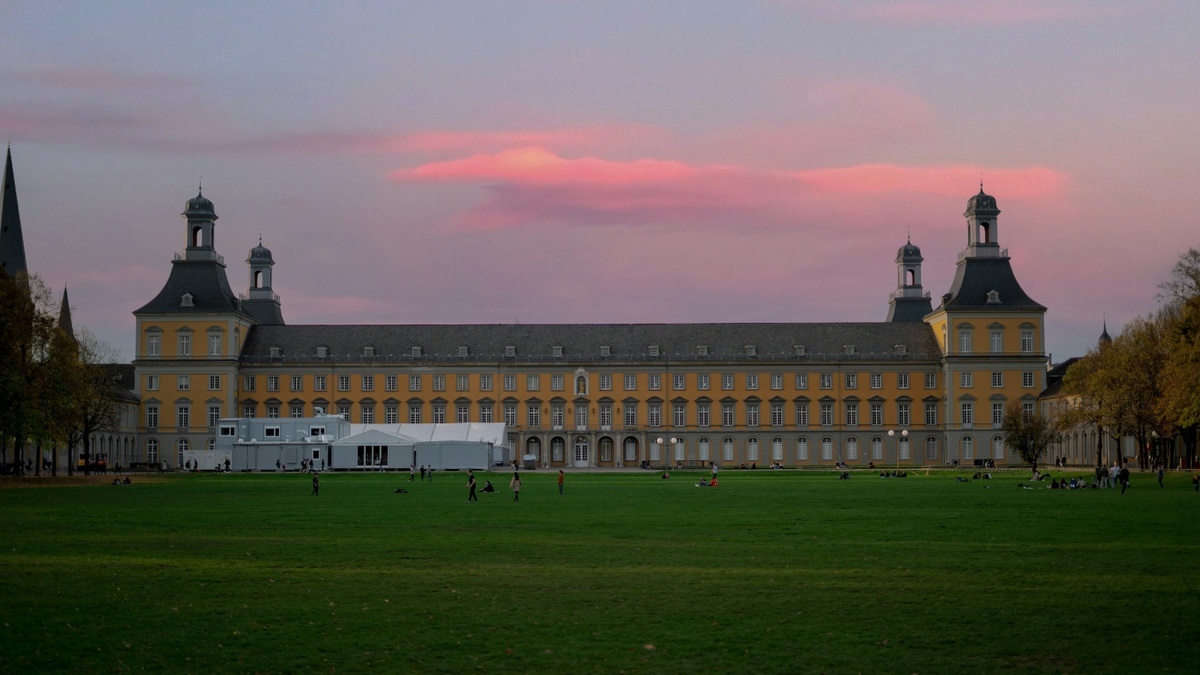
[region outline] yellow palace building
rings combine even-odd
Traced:
[[[310,417],[322,410],[365,424],[503,422],[513,455],[531,457],[539,467],[582,467],[742,465],[908,467],[1020,462],[1005,448],[998,425],[1006,405],[1015,401],[1032,411],[1045,382],[1044,307],[1030,298],[1016,281],[1006,249],[999,248],[997,201],[980,190],[967,203],[968,240],[958,259],[954,283],[935,308],[921,284],[922,253],[908,241],[896,253],[897,282],[885,321],[869,323],[554,324],[536,325],[287,325],[279,296],[272,291],[273,255],[260,242],[248,255],[249,284],[246,293],[234,293],[215,245],[216,213],[212,202],[200,194],[186,203],[185,249],[173,259],[171,273],[159,294],[137,311],[136,386],[141,399],[138,432],[140,461],[176,464],[188,452],[214,446],[218,419],[233,417]]]

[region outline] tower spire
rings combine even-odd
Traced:
[[[0,188],[0,236],[0,269],[11,276],[28,272],[12,162],[11,143],[7,149],[2,189]]]
[[[67,288],[64,286],[58,323],[59,327],[72,339],[75,338],[73,330],[72,320]]]

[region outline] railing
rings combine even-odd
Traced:
[[[223,265],[225,264],[222,256],[213,251],[205,249],[185,249],[185,251],[174,254],[174,260],[201,261],[215,261]]]

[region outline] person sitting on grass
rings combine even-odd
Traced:
[[[490,480],[486,480],[484,485],[481,489],[482,492],[489,493],[495,492],[495,489]]]
[[[708,487],[709,485],[707,479],[701,478],[701,480],[695,485],[698,487]]]
[[[713,478],[709,484],[710,487],[718,487],[719,485],[718,479],[714,478]]]
[[[661,474],[661,479],[668,479],[671,477],[670,476],[669,472],[665,471]]]

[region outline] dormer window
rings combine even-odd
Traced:
[[[365,346],[363,349],[363,356],[372,358],[376,355],[376,351],[374,346]]]
[[[181,307],[188,308],[194,307],[194,297],[191,293],[186,293],[182,295],[180,305]]]
[[[607,345],[601,345],[600,348],[600,357],[611,357],[611,346]]]
[[[907,348],[905,344],[898,344],[894,346],[895,353],[902,356],[907,354]]]
[[[515,358],[516,354],[516,347],[513,345],[506,345],[504,351],[504,356],[507,358]]]
[[[280,359],[282,356],[282,351],[280,347],[275,346],[269,348],[269,358],[274,359]]]
[[[697,352],[698,356],[705,357],[709,356],[709,349],[707,345],[697,345]]]
[[[563,355],[563,347],[560,345],[553,345],[552,348],[552,356],[556,358],[561,358]]]
[[[420,358],[423,353],[422,347],[418,346],[411,346],[411,357],[416,358]]]
[[[799,344],[794,346],[795,356],[803,356],[807,355],[806,346],[807,345]]]
[[[745,346],[745,356],[752,357],[757,357],[757,347],[754,345],[749,345]]]
[[[318,346],[316,350],[316,357],[319,359],[324,359],[328,357],[328,348],[324,346]]]
[[[649,356],[652,358],[656,358],[660,356],[660,351],[658,345],[650,345],[648,348]]]
[[[998,304],[1001,302],[1000,299],[999,292],[995,290],[990,290],[987,294],[987,304]]]
[[[469,350],[468,346],[464,345],[460,345],[458,348],[458,356],[462,358],[469,356]]]
[[[843,345],[842,350],[843,348],[843,354],[848,355],[852,355],[856,354],[856,350],[855,345],[850,344],[846,345]]]

